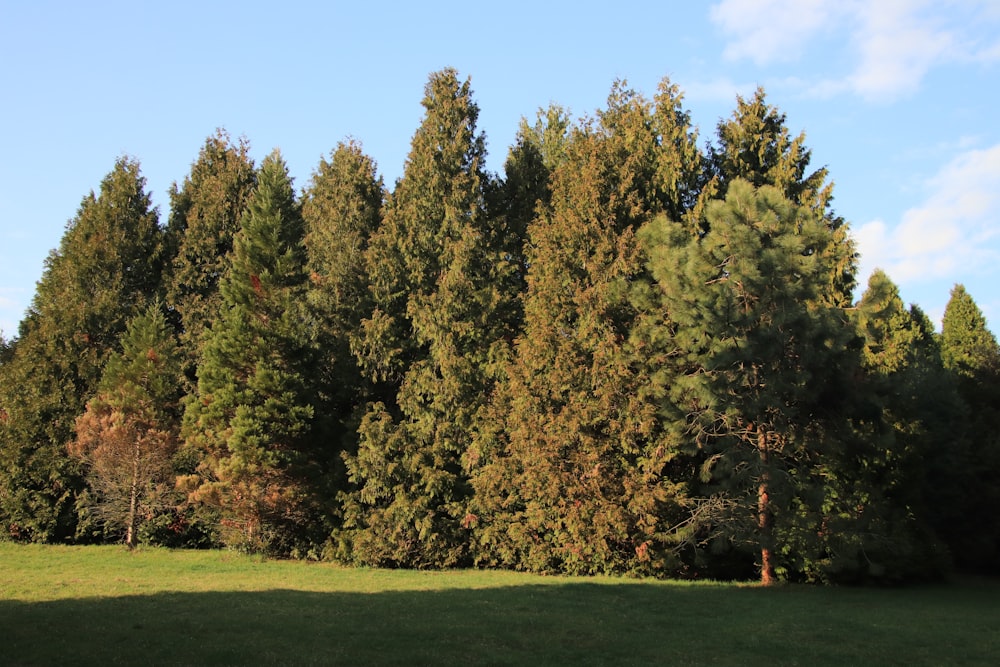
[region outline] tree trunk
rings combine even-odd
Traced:
[[[768,586],[777,583],[774,567],[772,546],[773,540],[773,517],[769,494],[770,488],[769,454],[767,444],[767,435],[765,429],[761,428],[758,434],[758,448],[760,456],[761,466],[760,480],[758,490],[758,523],[761,552],[761,585]]]
[[[130,492],[130,503],[126,528],[126,544],[129,549],[135,548],[135,532],[138,498],[138,484],[140,457],[140,449],[137,441],[133,446],[132,469]]]

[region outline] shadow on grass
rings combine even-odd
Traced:
[[[296,591],[169,593],[140,596],[29,602],[0,600],[0,665],[210,664],[435,665],[889,664],[995,664],[1000,646],[994,637],[1000,618],[996,601],[997,586],[990,591],[949,587],[896,591],[801,588],[770,590],[730,587],[568,583],[467,590],[360,593],[325,593]]]

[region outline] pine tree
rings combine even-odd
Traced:
[[[306,303],[304,226],[285,163],[276,151],[262,162],[257,184],[235,238],[232,263],[220,286],[223,314],[207,334],[199,368],[197,393],[186,404],[183,434],[187,445],[202,459],[195,473],[181,480],[192,502],[211,505],[221,511],[223,540],[236,548],[285,554],[309,546],[323,530],[323,509],[315,506],[311,485],[324,471],[310,436],[314,413],[309,378],[314,365]]]
[[[448,566],[469,562],[469,538],[467,508],[470,490],[462,459],[480,425],[480,412],[496,381],[491,362],[503,342],[511,295],[503,290],[519,267],[503,244],[507,236],[493,226],[484,205],[488,179],[484,171],[485,139],[475,130],[479,112],[468,81],[460,82],[455,71],[448,69],[430,75],[423,101],[425,116],[413,139],[403,176],[388,201],[382,226],[371,240],[367,254],[374,311],[364,322],[354,350],[368,378],[386,384],[387,401],[372,403],[361,424],[358,454],[346,461],[355,490],[345,498],[345,529],[340,536],[359,562],[415,567]]]
[[[680,441],[695,444],[705,452],[704,474],[744,509],[733,527],[752,526],[752,539],[758,550],[762,584],[775,582],[780,546],[776,540],[776,523],[783,509],[792,503],[787,477],[812,454],[817,413],[825,402],[822,379],[845,345],[845,328],[837,311],[824,304],[823,283],[831,270],[829,245],[833,242],[824,218],[810,207],[796,205],[771,185],[758,188],[741,179],[728,184],[726,198],[707,205],[705,233],[693,236],[685,225],[660,217],[643,230],[652,272],[674,329],[672,338],[677,367],[665,406],[673,410],[671,422]]]
[[[662,177],[674,151],[696,158],[684,168],[699,171],[700,159],[690,127],[672,134],[659,133],[665,115],[679,108],[672,100],[654,111],[651,103],[618,82],[597,120],[574,129],[553,174],[551,206],[540,208],[529,230],[525,333],[519,338],[504,387],[494,404],[495,421],[507,424],[481,443],[475,478],[483,562],[533,570],[583,572],[664,569],[669,530],[678,500],[678,487],[663,474],[672,456],[656,439],[656,407],[637,398],[642,382],[624,345],[634,314],[626,298],[626,285],[642,271],[633,231],[637,226],[672,203],[686,200],[675,185],[688,179],[683,173],[672,182]]]
[[[99,192],[85,196],[75,218],[70,221],[58,249],[50,253],[32,305],[21,326],[10,361],[3,366],[0,406],[4,418],[0,430],[0,517],[8,534],[17,539],[44,541],[73,539],[77,526],[76,499],[83,486],[78,466],[69,456],[65,447],[73,436],[74,421],[96,390],[105,361],[115,351],[128,320],[142,310],[161,288],[163,235],[137,162],[123,157],[102,181]]]
[[[1000,552],[1000,496],[996,482],[1000,472],[1000,355],[1000,348],[993,333],[989,330],[983,313],[962,285],[956,285],[953,289],[942,320],[941,352],[944,365],[957,381],[959,393],[968,410],[965,422],[965,450],[958,482],[963,494],[955,519],[950,523],[947,537],[958,564],[965,569],[995,573]],[[954,441],[941,446],[957,446]]]
[[[826,167],[809,172],[812,153],[806,146],[804,132],[793,138],[786,124],[786,116],[775,107],[768,104],[764,90],[758,87],[752,99],[737,98],[737,106],[730,118],[718,122],[716,146],[710,146],[709,165],[713,178],[708,185],[706,195],[713,197],[724,197],[731,182],[740,179],[747,181],[755,187],[770,185],[779,189],[784,196],[798,205],[804,205],[824,215],[833,242],[829,247],[832,263],[825,299],[834,306],[850,307],[855,283],[856,251],[845,221],[832,211],[833,183],[829,182]]]
[[[248,154],[248,144],[244,139],[234,144],[222,129],[206,140],[181,187],[174,185],[170,192],[171,208],[168,232],[172,247],[166,294],[167,302],[180,318],[181,338],[189,360],[188,376],[194,384],[194,366],[200,355],[202,334],[220,317],[222,301],[219,285],[230,264],[234,236],[256,181],[254,166]]]
[[[159,304],[154,303],[142,314],[131,321],[122,337],[121,350],[110,357],[102,375],[97,395],[87,403],[86,411],[76,419],[76,436],[69,446],[69,453],[83,462],[95,512],[111,532],[123,532],[125,544],[131,548],[136,545],[140,528],[157,514],[171,507],[173,480],[171,460],[177,446],[181,376],[181,355]]]

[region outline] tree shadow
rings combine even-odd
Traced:
[[[525,665],[776,664],[921,663],[941,633],[959,631],[951,625],[930,632],[923,625],[937,625],[960,606],[959,601],[908,627],[876,622],[905,608],[906,601],[883,590],[883,598],[872,598],[870,591],[841,591],[833,598],[820,589],[792,588],[779,591],[723,586],[664,586],[575,583],[500,588],[362,593],[296,591],[174,593],[34,602],[0,600],[0,627],[4,627],[0,665]],[[979,642],[953,637],[958,653],[948,654],[961,662],[984,662],[997,647],[988,626],[998,621],[998,613],[980,615],[980,628],[968,625],[973,613],[952,621]],[[886,599],[892,603],[884,610],[872,609],[871,599]]]

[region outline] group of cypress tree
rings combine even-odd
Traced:
[[[5,539],[52,542],[120,540],[182,546],[224,545],[252,551],[392,567],[486,566],[544,572],[741,577],[819,581],[895,580],[938,575],[952,565],[990,571],[1000,555],[1000,350],[976,304],[960,285],[952,293],[939,335],[919,307],[905,307],[889,277],[878,271],[854,303],[856,253],[845,222],[832,209],[832,186],[824,169],[810,171],[810,152],[762,92],[742,100],[703,150],[678,88],[665,80],[651,100],[616,82],[602,111],[575,122],[555,104],[522,124],[500,176],[485,171],[486,144],[469,84],[450,69],[431,74],[403,175],[389,192],[357,142],[339,144],[298,195],[279,152],[254,165],[245,144],[220,132],[206,141],[187,178],[170,192],[170,220],[161,227],[136,162],[123,158],[81,207],[48,260],[34,300],[13,341],[0,341],[0,515]]]

